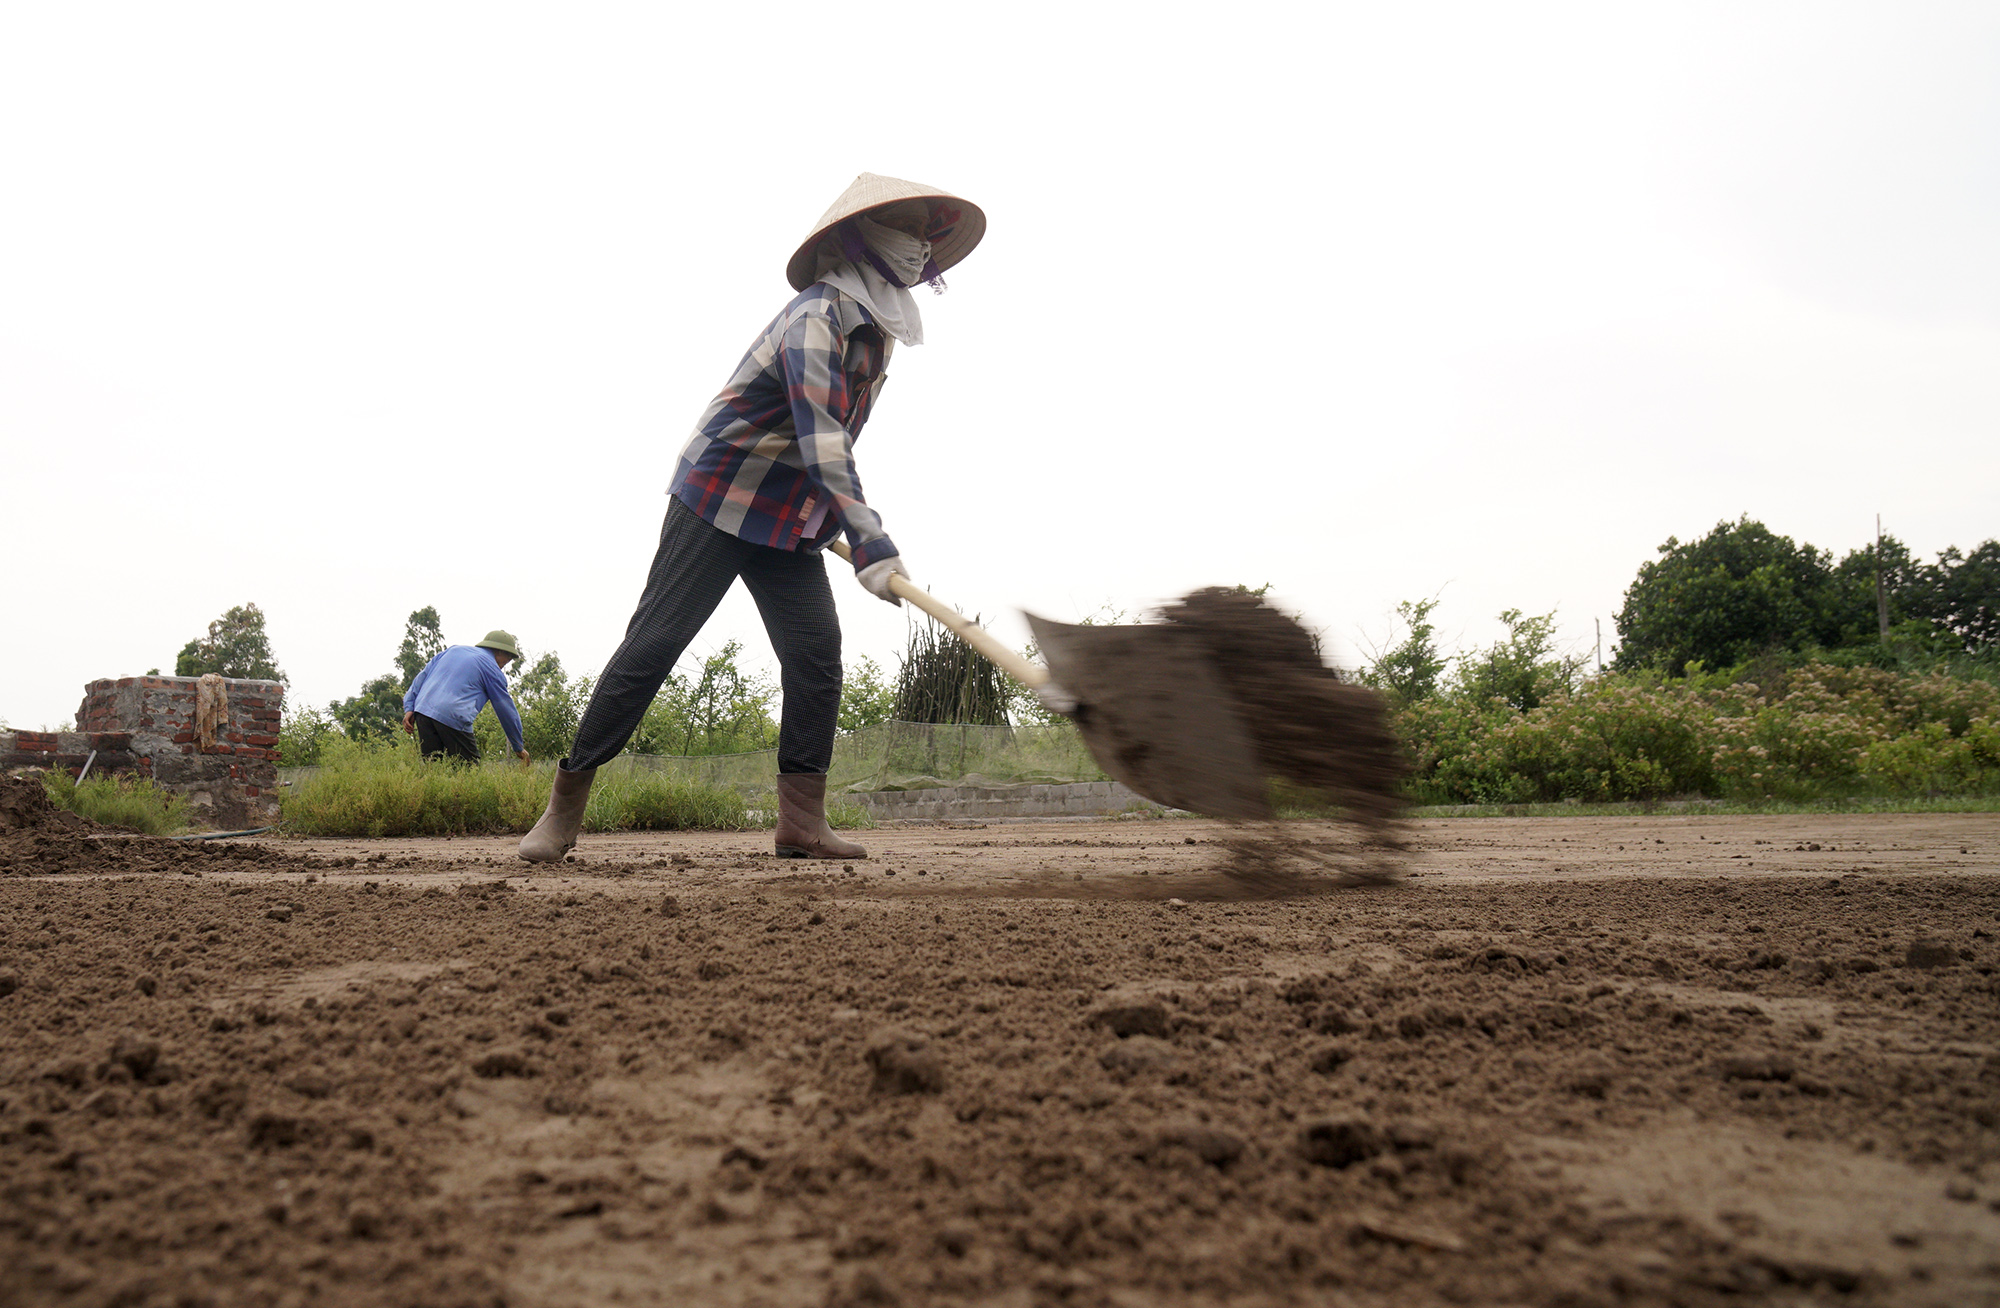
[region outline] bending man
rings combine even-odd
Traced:
[[[479,749],[471,729],[481,707],[491,702],[513,752],[524,764],[530,761],[523,739],[521,722],[501,670],[520,655],[516,640],[506,631],[494,630],[474,646],[450,646],[432,659],[416,677],[403,698],[405,732],[415,732],[426,760],[450,756],[474,763],[479,762]]]

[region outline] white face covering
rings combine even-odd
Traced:
[[[860,301],[883,330],[901,343],[914,346],[924,343],[919,308],[908,288],[918,284],[932,253],[929,242],[861,216],[852,220],[867,247],[900,279],[893,282],[882,275],[869,260],[849,261],[836,249],[820,255],[819,278]]]

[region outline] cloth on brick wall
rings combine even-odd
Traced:
[[[227,726],[228,719],[227,688],[224,680],[219,674],[209,673],[201,676],[197,684],[195,724],[199,753],[212,752],[216,747],[218,731]]]

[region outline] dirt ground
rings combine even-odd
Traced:
[[[0,840],[0,1303],[80,1305],[827,1305],[1996,1304],[2000,1288],[2000,816],[1447,820],[1416,824],[1410,874],[1398,885],[1341,889],[1232,880],[1222,826],[1176,819],[915,826],[865,833],[876,857],[847,866],[778,863],[764,833],[586,838],[580,858],[530,875],[502,839],[170,843],[24,830]]]

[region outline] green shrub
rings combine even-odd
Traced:
[[[752,825],[743,795],[734,789],[712,788],[644,771],[600,770],[590,795],[584,821],[585,831],[640,830],[740,830]],[[544,780],[544,796],[554,770],[534,769]],[[521,829],[525,830],[542,811],[538,802],[535,813]]]
[[[1858,769],[1871,790],[1892,795],[1956,795],[2000,792],[2000,722],[1985,718],[1971,723],[1965,731],[1955,737],[1945,722],[1928,722],[1914,732],[1870,744],[1862,753]]]
[[[286,712],[280,727],[277,764],[281,767],[318,766],[322,761],[328,741],[341,736],[340,725],[329,712],[309,706]]]
[[[1798,803],[1868,794],[1972,796],[2000,792],[2000,688],[1990,681],[1854,664],[1813,663],[1759,665],[1756,680],[1744,679],[1745,669],[1713,674],[1690,662],[1688,675],[1671,679],[1648,673],[1602,676],[1523,713],[1495,696],[1481,700],[1463,692],[1433,696],[1400,709],[1393,719],[1415,765],[1407,791],[1417,803],[1512,805],[1557,802],[1601,803],[1687,796]]]
[[[52,772],[43,774],[43,784],[54,804],[102,825],[127,828],[152,835],[174,835],[188,828],[188,805],[183,798],[161,788],[146,778],[100,776],[88,778],[80,785],[66,773]]]
[[[877,824],[869,810],[858,804],[844,803],[829,799],[826,811],[828,825],[836,829],[874,829]]]

